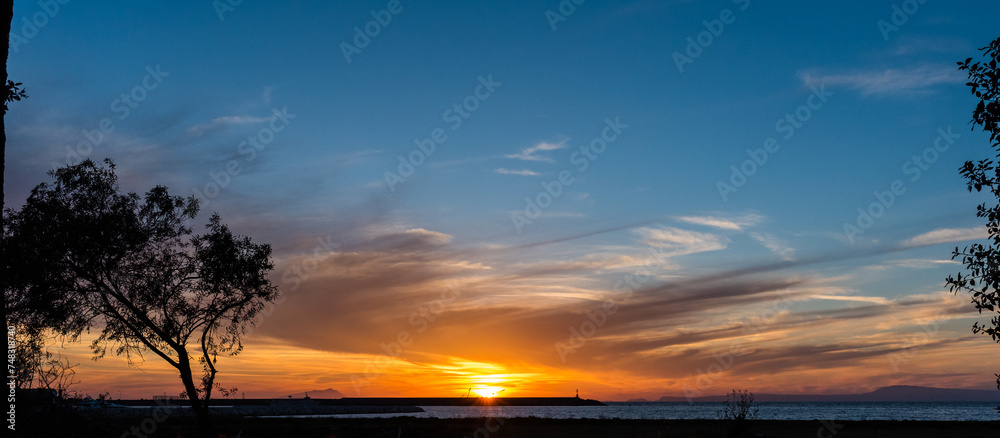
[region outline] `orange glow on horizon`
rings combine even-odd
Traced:
[[[485,398],[493,398],[499,395],[500,393],[505,391],[505,388],[497,386],[481,386],[479,387],[473,387],[472,390],[473,393]]]
[[[420,352],[388,360],[376,353],[346,353],[317,350],[287,344],[259,335],[239,356],[220,358],[218,381],[223,387],[239,387],[236,397],[257,398],[285,397],[295,394],[333,389],[348,397],[482,397],[484,404],[497,397],[573,397],[578,389],[581,398],[611,401],[642,397],[651,400],[666,396],[683,396],[693,388],[705,395],[722,395],[730,388],[747,388],[756,393],[860,393],[895,384],[974,388],[983,386],[979,375],[930,377],[939,369],[958,369],[990,345],[986,339],[971,339],[940,350],[922,347],[918,358],[905,361],[898,374],[893,373],[891,357],[875,356],[825,369],[802,369],[786,370],[778,376],[739,374],[750,363],[746,356],[733,356],[722,363],[732,366],[713,375],[710,382],[698,377],[721,359],[711,357],[677,366],[627,372],[595,366],[589,367],[554,366],[518,360],[477,359]],[[124,358],[110,355],[94,363],[88,345],[97,334],[85,334],[80,341],[52,350],[76,364],[78,384],[71,389],[81,395],[96,396],[107,391],[115,398],[148,398],[155,395],[176,395],[183,390],[175,370],[157,358],[151,356],[137,368],[128,366]],[[716,341],[693,344],[707,351],[727,351],[727,342]],[[782,342],[768,339],[754,344],[762,348]],[[880,378],[874,382],[863,380],[865,372]],[[980,375],[989,375],[988,364],[982,363]],[[781,340],[793,344],[796,338]]]
[[[493,398],[497,396],[502,392],[506,391],[506,387],[501,384],[507,383],[507,375],[501,374],[489,374],[477,376],[471,379],[473,385],[470,389],[472,393],[484,398]]]

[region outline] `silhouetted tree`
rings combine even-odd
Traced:
[[[752,421],[758,419],[759,413],[759,407],[753,404],[755,399],[753,393],[748,390],[740,390],[738,391],[734,389],[727,397],[721,410],[717,412],[717,416],[725,424],[727,431],[729,437],[736,437],[749,430]]]
[[[4,32],[5,38],[7,42],[2,49],[3,53],[3,63],[0,67],[0,76],[2,76],[2,83],[8,83],[7,66],[7,60],[9,53],[9,45],[11,22],[13,18],[13,2],[11,1],[0,7],[0,27]],[[5,95],[4,106],[4,111],[0,118],[0,207],[5,206],[4,198],[5,170],[6,136],[5,129],[5,118],[7,106],[7,101],[6,97],[10,95],[9,89]],[[0,282],[4,281],[6,273],[0,276]],[[3,248],[0,248],[0,258],[3,258]]]
[[[7,62],[9,55],[9,47],[11,23],[13,18],[13,1],[8,1],[0,9],[0,28],[5,36],[6,42],[2,48],[3,58],[3,63],[0,67],[0,84],[6,84],[4,92],[3,113],[0,117],[0,206],[5,206],[3,186],[4,186],[6,141],[5,118],[7,111],[9,102],[15,101],[19,101],[23,98],[28,97],[24,90],[20,88],[22,84],[11,81],[8,77],[7,66]]]
[[[30,326],[26,324],[18,324],[14,326],[15,355],[17,359],[13,373],[15,389],[20,390],[24,389],[39,388],[53,390],[59,398],[65,398],[70,396],[70,387],[78,383],[75,379],[75,365],[70,364],[61,354],[54,354],[45,348],[56,343],[58,335],[51,335],[46,328],[38,326]]]
[[[2,49],[3,53],[2,77],[0,83],[6,84],[3,102],[3,113],[0,117],[0,205],[5,205],[4,193],[5,161],[6,144],[5,119],[9,102],[18,101],[28,96],[21,87],[22,83],[16,83],[8,79],[7,68],[7,61],[9,54],[9,44],[11,23],[13,18],[13,2],[11,1],[0,7],[0,27],[3,31],[7,42]],[[20,387],[22,381],[20,378],[28,374],[33,375],[36,368],[34,364],[43,353],[43,342],[42,330],[20,326],[16,328],[17,349],[18,355],[17,366],[28,365],[23,369],[15,369],[15,386]],[[0,258],[5,257],[3,248],[0,248]],[[0,277],[5,279],[7,275],[5,271]],[[6,288],[0,283],[0,287]]]
[[[5,36],[6,42],[1,50],[3,54],[3,63],[0,67],[0,83],[7,84],[11,83],[8,78],[7,66],[7,62],[9,54],[9,47],[11,23],[13,18],[13,1],[9,1],[0,8],[0,28]],[[6,142],[5,125],[5,115],[7,111],[7,104],[12,98],[12,90],[8,87],[4,101],[4,111],[2,116],[0,116],[0,206],[5,206],[3,190],[2,191],[5,172],[5,146]],[[14,95],[20,97],[15,90]]]
[[[948,277],[946,282],[952,292],[967,291],[972,293],[972,302],[980,313],[987,310],[992,316],[990,325],[982,325],[977,321],[973,326],[973,333],[989,335],[995,342],[1000,343],[1000,204],[986,201],[977,207],[977,217],[987,218],[988,244],[971,244],[960,251],[956,246],[952,259],[961,257],[966,273]],[[1000,87],[1000,70],[997,65],[1000,60],[1000,37],[981,49],[984,53],[985,60],[973,63],[971,57],[957,64],[960,71],[967,71],[972,94],[980,100],[973,112],[971,123],[974,131],[977,125],[989,134],[991,145],[1000,158]],[[974,189],[978,192],[986,188],[1000,201],[1000,170],[991,159],[985,159],[977,162],[967,161],[959,171],[967,180],[967,187],[970,192]],[[1000,374],[997,374],[997,385],[1000,390]]]
[[[273,266],[270,245],[252,243],[248,237],[234,236],[216,213],[208,222],[206,234],[196,235],[184,223],[198,215],[197,199],[171,196],[162,185],[149,190],[142,199],[136,193],[120,193],[114,163],[105,159],[106,167],[88,160],[49,172],[55,182],[36,186],[20,211],[6,209],[3,245],[6,249],[5,270],[9,275],[4,295],[11,320],[51,328],[72,337],[92,328],[101,332],[91,346],[97,360],[110,350],[134,364],[144,359],[142,354],[151,352],[177,369],[203,436],[210,433],[208,404],[215,384],[217,355],[234,355],[242,351],[242,336],[264,304],[277,298],[278,290],[267,277]],[[195,379],[193,361],[201,364],[201,379]]]

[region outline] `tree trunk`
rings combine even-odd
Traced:
[[[199,435],[203,438],[212,438],[212,429],[208,404],[209,400],[201,400],[194,382],[190,362],[185,353],[180,354],[180,365],[179,370],[184,387],[195,415],[199,430]]]

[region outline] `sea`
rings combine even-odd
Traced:
[[[473,406],[420,406],[425,412],[384,414],[346,414],[315,416],[310,417],[336,417],[377,418],[400,417],[439,418],[505,418],[534,417],[560,419],[717,419],[723,404],[719,402],[646,402],[642,403],[606,402],[607,406],[553,406],[549,407]],[[995,402],[757,402],[759,419],[788,420],[836,420],[853,421],[876,420],[949,421],[1000,421],[1000,416]]]

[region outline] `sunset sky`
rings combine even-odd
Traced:
[[[943,279],[960,271],[950,251],[986,236],[974,206],[988,197],[968,192],[957,168],[966,160],[989,157],[988,137],[968,125],[976,101],[955,65],[1000,35],[996,1],[942,2],[645,1],[435,2],[416,1],[310,2],[56,2],[15,1],[15,4],[8,74],[30,94],[7,113],[6,206],[18,208],[50,169],[87,158],[115,160],[123,188],[141,193],[160,183],[176,194],[202,198],[202,223],[215,211],[237,232],[274,246],[273,281],[284,295],[249,337],[242,355],[220,360],[219,382],[256,398],[333,388],[349,396],[461,396],[471,388],[513,396],[574,396],[611,400],[723,394],[736,387],[771,393],[856,393],[896,384],[993,389],[1000,347],[970,330],[977,316],[967,296],[948,293]],[[138,397],[181,392],[177,374],[151,354],[138,370],[113,357],[91,362],[85,341],[61,351],[75,361],[81,394]]]

